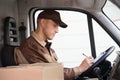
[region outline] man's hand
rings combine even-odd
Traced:
[[[86,57],[78,67],[81,73],[85,72],[93,63],[94,62],[94,58],[91,56],[87,57]]]

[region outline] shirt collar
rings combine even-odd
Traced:
[[[34,32],[32,32],[32,38],[33,36],[35,40],[44,47],[46,46],[47,42],[43,40],[41,40],[39,36],[37,36],[39,35]]]
[[[52,43],[47,41],[46,42],[45,48],[46,46],[49,50],[50,48]]]

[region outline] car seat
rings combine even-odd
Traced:
[[[4,21],[4,46],[2,50],[1,57],[1,61],[3,66],[9,66],[16,65],[14,59],[14,48],[18,46],[19,46],[19,38],[17,29],[16,24],[16,22],[14,18],[12,17],[6,17]]]

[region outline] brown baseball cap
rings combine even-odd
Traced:
[[[60,27],[65,28],[67,27],[67,24],[66,24],[61,20],[60,13],[54,10],[46,10],[42,11],[38,16],[38,19],[43,19],[41,18],[47,19],[51,19],[52,20],[60,26]]]

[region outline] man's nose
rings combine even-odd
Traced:
[[[59,32],[59,28],[57,27],[56,26],[55,32],[58,33]]]

